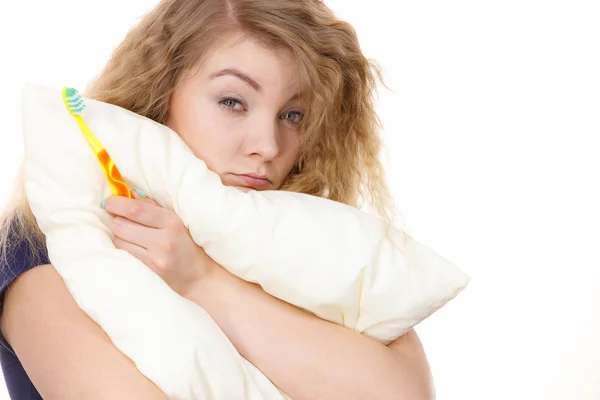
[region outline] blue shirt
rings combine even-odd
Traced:
[[[5,380],[11,400],[42,400],[42,398],[34,386],[24,369],[20,361],[11,347],[0,332],[0,362]],[[46,264],[50,263],[47,252],[43,256],[41,262],[35,263],[33,257],[32,250],[27,240],[13,236],[9,240],[13,243],[9,246],[7,255],[8,261],[8,265],[0,265],[0,311],[3,307],[3,299],[6,288],[21,274],[37,265]]]

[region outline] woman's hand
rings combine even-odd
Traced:
[[[179,217],[173,212],[161,206],[153,200],[148,198],[138,189],[133,190],[134,199],[130,199],[120,196],[111,196],[103,201],[103,208],[115,217],[111,225],[111,230],[115,236],[113,242],[116,248],[126,251],[137,258],[156,273],[176,292],[185,297],[190,289],[203,278],[213,268],[217,265],[194,241]]]

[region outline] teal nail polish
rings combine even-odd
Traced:
[[[147,198],[146,197],[146,196],[142,190],[137,188],[132,189],[137,192],[142,198],[143,199]]]
[[[104,199],[100,204],[101,208],[104,208],[106,201],[106,199]]]

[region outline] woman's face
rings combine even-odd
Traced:
[[[238,187],[242,190],[274,190],[280,187],[300,155],[300,134],[299,125],[304,112],[304,106],[299,99],[301,87],[298,77],[296,61],[287,49],[266,47],[258,42],[241,35],[232,35],[225,38],[206,55],[199,69],[183,77],[172,97],[166,125],[175,131],[197,156],[207,164],[208,168],[218,174],[225,185]]]

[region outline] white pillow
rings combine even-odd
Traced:
[[[358,331],[385,343],[398,337],[440,308],[466,287],[470,278],[453,264],[397,228],[390,227],[375,217],[343,204],[313,196],[280,191],[244,192],[222,185],[220,178],[195,156],[175,132],[151,120],[110,104],[85,99],[87,107],[82,116],[91,130],[107,150],[129,186],[140,188],[160,203],[178,214],[196,242],[215,260],[240,278],[260,284],[265,291],[325,319]],[[173,399],[273,399],[286,398],[261,372],[240,356],[220,329],[200,307],[176,294],[155,274],[134,257],[114,247],[109,227],[111,218],[98,204],[111,193],[99,164],[73,118],[66,110],[60,91],[27,83],[23,96],[26,194],[39,225],[46,236],[49,257],[80,307],[104,329],[118,348],[133,360],[142,372]]]

